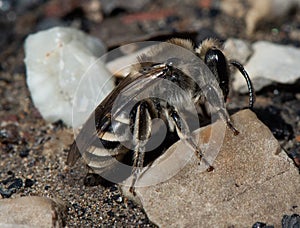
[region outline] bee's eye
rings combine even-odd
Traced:
[[[166,65],[175,67],[179,65],[182,61],[181,59],[174,57],[173,58],[169,58],[166,62]]]
[[[220,50],[216,49],[211,49],[209,50],[208,50],[205,56],[204,62],[210,69],[214,75],[215,75],[219,82],[226,81],[228,81],[228,78],[227,61],[224,55]]]
[[[220,50],[216,49],[211,49],[209,50],[208,50],[205,56],[205,58],[204,62],[207,64],[211,63],[212,62],[216,63],[217,64],[224,64],[222,63],[226,64],[226,61],[224,55]]]
[[[219,49],[213,48],[209,50],[208,50],[205,56],[204,62],[209,68],[216,78],[223,92],[225,98],[227,97],[229,89],[229,77],[228,66],[226,58],[223,53]]]

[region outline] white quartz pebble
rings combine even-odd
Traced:
[[[254,86],[255,90],[257,91],[264,87],[273,83],[292,84],[300,78],[300,67],[299,63],[300,55],[300,49],[291,46],[283,45],[276,44],[265,41],[258,41],[252,45],[254,52],[247,64],[244,66],[250,77]],[[247,87],[244,78],[239,75],[236,75],[233,85],[234,89],[240,92],[247,92]]]
[[[57,27],[42,31],[28,36],[25,42],[25,59],[27,78],[27,84],[30,91],[33,102],[45,120],[49,122],[54,122],[60,119],[69,126],[80,126],[95,107],[114,87],[113,78],[101,60],[97,59],[105,53],[106,49],[101,41],[82,32],[72,28]],[[72,119],[72,113],[74,114]]]

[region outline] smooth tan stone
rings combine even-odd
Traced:
[[[3,228],[15,227],[19,228],[36,227],[63,227],[63,220],[66,209],[65,205],[59,200],[53,200],[49,198],[43,197],[31,196],[26,197],[22,197],[13,199],[4,199],[0,200],[0,227]]]
[[[284,214],[300,213],[300,183],[299,172],[293,163],[281,149],[279,144],[267,127],[259,121],[254,113],[248,110],[243,110],[232,116],[234,123],[240,134],[236,136],[227,128],[224,140],[219,142],[222,146],[216,159],[213,163],[214,168],[212,172],[203,172],[197,158],[193,155],[186,166],[170,179],[159,184],[136,188],[137,201],[141,202],[150,220],[161,227],[251,227],[257,220],[281,228],[281,219]],[[211,130],[211,125],[201,130],[201,136],[204,141],[204,145],[208,141]],[[154,164],[144,175],[141,179],[155,173],[156,165]],[[168,150],[167,154],[183,143],[178,142]],[[218,126],[222,129],[223,122],[219,121],[212,126]],[[128,187],[123,187],[123,192],[129,196]],[[182,150],[183,157],[187,154],[186,150]],[[169,166],[175,165],[170,162]]]

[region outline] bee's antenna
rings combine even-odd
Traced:
[[[246,81],[249,93],[249,108],[252,109],[255,101],[255,93],[253,85],[248,74],[244,68],[242,64],[235,60],[230,60],[229,63],[233,65],[233,66],[237,68],[244,77]]]

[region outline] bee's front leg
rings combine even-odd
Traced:
[[[233,123],[226,109],[223,109],[219,110],[219,112],[221,116],[221,117],[224,121],[229,129],[232,131],[235,136],[239,134],[239,131],[235,128]]]
[[[187,144],[189,146],[194,150],[195,154],[201,162],[201,159],[205,164],[207,167],[207,171],[209,172],[213,170],[214,168],[209,163],[203,156],[204,156],[200,148],[195,141],[190,132],[188,124],[185,120],[185,119],[180,117],[179,113],[175,110],[175,108],[171,106],[170,108],[169,106],[169,114],[175,125],[177,130],[178,135],[180,139],[185,141]]]
[[[153,108],[153,104],[151,100],[147,99],[147,100],[142,101],[137,104],[134,109],[134,115],[131,116],[131,123],[133,135],[133,143],[134,147],[133,160],[133,168],[132,170],[133,178],[131,186],[129,190],[135,196],[135,190],[134,190],[136,182],[141,171],[144,165],[144,159],[146,151],[146,144],[151,135],[152,126],[152,122],[153,114],[155,117],[155,109]]]
[[[231,119],[227,110],[226,109],[225,104],[222,104],[222,98],[221,100],[219,94],[217,91],[217,89],[216,89],[210,85],[206,85],[204,88],[204,89],[206,92],[206,97],[209,97],[209,100],[205,99],[201,102],[204,103],[206,103],[208,105],[211,115],[218,114],[218,115],[226,124],[228,128],[232,131],[234,135],[238,135],[239,133],[239,131],[235,128],[233,123]]]

